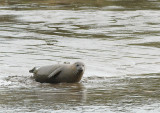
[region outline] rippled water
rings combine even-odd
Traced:
[[[0,0],[0,106],[1,112],[52,112],[57,113],[64,112],[69,113],[80,112],[95,113],[99,112],[120,113],[122,112],[127,113],[143,113],[160,112],[160,58],[160,12],[160,0],[127,0],[83,0],[79,1],[67,0],[48,0],[44,1],[40,0],[34,0],[30,1],[22,0],[14,0],[10,1],[4,0]],[[53,64],[67,62],[74,62],[76,61],[83,61],[86,65],[86,71],[81,82],[76,84],[41,84],[34,81],[28,71],[30,69],[35,66],[40,66],[48,64]]]

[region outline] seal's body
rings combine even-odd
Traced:
[[[34,77],[37,82],[38,82],[45,83],[43,82],[50,83],[58,83],[65,82],[69,83],[78,82],[80,81],[83,75],[85,68],[83,63],[81,62],[77,62],[73,64],[60,64],[45,66],[38,68],[38,69],[35,67],[31,70],[29,72],[34,74]]]

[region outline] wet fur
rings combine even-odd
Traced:
[[[72,64],[62,64],[60,65],[56,64],[58,65],[45,66],[38,69],[34,68],[29,71],[29,72],[34,74],[34,77],[37,82],[45,83],[43,82],[52,83],[68,82],[70,83],[77,82],[79,82],[80,81],[83,75],[84,71],[84,64],[80,62]],[[48,79],[49,73],[53,73],[51,72],[55,73],[53,72],[57,70],[55,69],[57,69],[60,68],[60,72],[59,70],[53,77],[52,75],[50,79],[49,77]],[[79,71],[77,67],[76,68],[77,64],[81,65],[79,67],[83,69],[83,71]]]

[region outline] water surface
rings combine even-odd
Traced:
[[[10,1],[6,0],[0,0],[0,106],[1,112],[52,112],[57,113],[66,112],[70,113],[74,112],[93,113],[102,112],[117,113],[141,113],[160,112],[160,88],[159,90],[160,82],[160,58],[159,60],[160,52],[160,20],[160,0],[130,0],[126,1],[122,0],[80,0],[82,1],[62,0],[34,0],[30,1],[24,0],[14,0]],[[86,70],[83,78],[80,83],[72,84],[41,84],[34,81],[28,71],[31,67],[67,62],[72,63],[76,61],[83,61],[86,65]]]

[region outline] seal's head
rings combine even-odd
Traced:
[[[83,74],[85,70],[85,66],[84,63],[80,62],[76,62],[72,65],[74,65],[76,69],[76,75]]]

